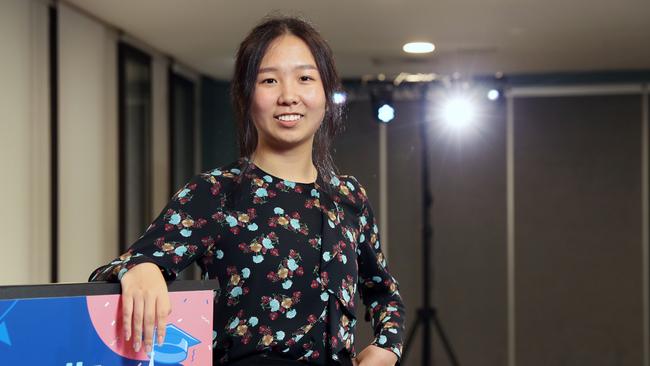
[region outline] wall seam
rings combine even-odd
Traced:
[[[648,93],[648,85],[644,84],[642,88],[642,122],[642,197],[642,272],[643,320],[643,362],[644,366],[650,366],[650,283],[650,276],[649,263],[650,259],[649,228],[650,223],[649,218],[649,180],[648,171],[650,167],[648,166],[649,162],[648,150],[649,138]]]
[[[507,321],[508,325],[507,334],[508,343],[507,347],[508,353],[508,366],[516,366],[516,349],[515,282],[515,226],[514,183],[514,97],[511,95],[507,95],[506,103],[507,111],[506,140],[506,153],[507,175],[506,179],[507,201],[507,273]]]

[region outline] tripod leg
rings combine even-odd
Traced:
[[[423,321],[428,321],[428,319],[424,319],[418,311],[418,316],[413,324],[415,325],[410,330],[403,348],[402,355],[402,359],[401,363],[404,364],[412,341],[416,333],[418,328]]]
[[[435,310],[432,314],[433,323],[440,337],[446,352],[452,365],[455,366],[459,366],[459,363],[449,341],[445,334],[443,330]]]

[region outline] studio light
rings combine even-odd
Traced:
[[[487,98],[491,101],[496,101],[500,96],[500,92],[496,89],[490,89],[487,94]]]
[[[475,122],[476,114],[475,106],[469,98],[462,96],[454,96],[445,101],[442,110],[442,117],[445,124],[448,128],[458,131],[467,129],[469,127]]]
[[[388,123],[395,119],[396,113],[396,109],[393,102],[393,85],[390,83],[385,83],[381,82],[370,85],[370,94],[373,117],[378,121],[384,123]]]
[[[393,107],[388,104],[383,104],[382,106],[378,108],[377,113],[377,118],[381,121],[385,123],[387,123],[393,120],[395,116],[395,111]]]

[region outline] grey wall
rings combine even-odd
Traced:
[[[515,187],[517,351],[519,365],[642,365],[642,309],[641,132],[641,96],[623,96],[521,98],[515,100]]]
[[[600,95],[514,98],[514,261],[514,308],[508,308],[507,133],[505,101],[484,105],[478,125],[470,134],[454,135],[445,130],[436,119],[430,121],[429,138],[431,185],[435,200],[432,222],[435,230],[433,261],[433,297],[440,319],[462,365],[643,365],[644,313],[647,309],[643,302],[642,177],[641,95]],[[370,101],[358,100],[348,106],[348,130],[336,143],[336,160],[341,172],[355,175],[366,187],[378,215],[388,214],[389,267],[400,283],[410,328],[421,303],[421,196],[420,146],[417,124],[422,115],[418,102],[397,102],[397,118],[388,125],[388,213],[379,211],[379,126],[371,117]],[[420,365],[421,330],[409,351],[407,365]],[[432,347],[436,365],[450,365],[436,334]],[[369,328],[363,323],[356,343],[360,350],[372,336]],[[514,321],[514,350],[508,346],[509,313]],[[509,363],[508,352],[516,352],[515,363]]]

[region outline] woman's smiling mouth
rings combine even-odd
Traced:
[[[292,127],[297,124],[297,122],[303,118],[303,114],[294,113],[292,114],[283,114],[275,116],[273,117],[280,122],[280,124],[286,127]]]

